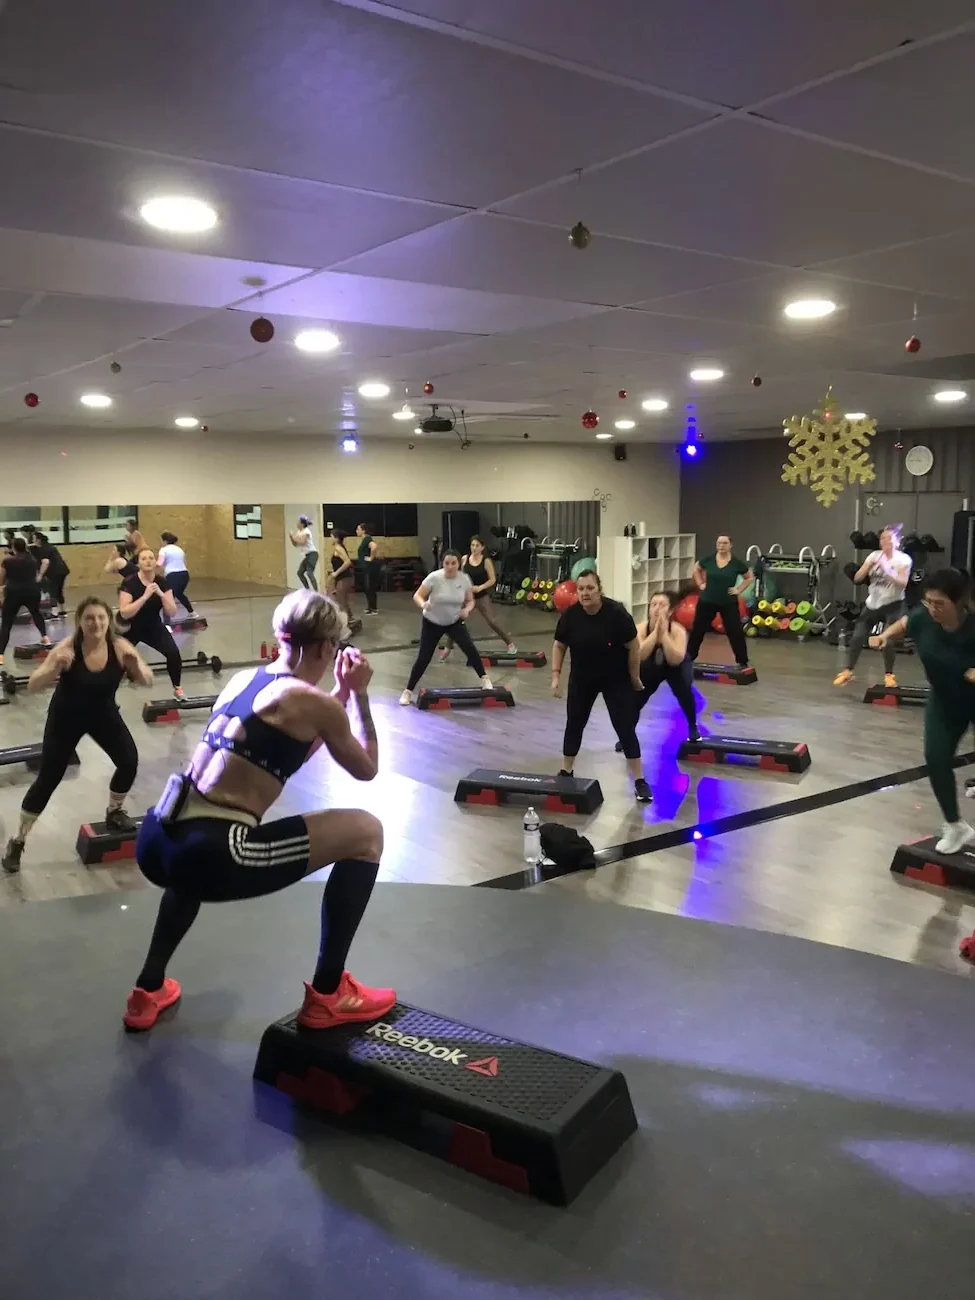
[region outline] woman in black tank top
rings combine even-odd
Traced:
[[[107,830],[135,831],[136,825],[123,809],[124,801],[135,779],[138,763],[136,744],[119,711],[115,697],[123,676],[145,687],[152,684],[152,673],[131,643],[111,634],[111,609],[97,597],[87,597],[77,609],[75,635],[61,642],[29,679],[28,693],[36,693],[54,684],[55,688],[48,713],[38,774],[23,800],[18,833],[6,844],[1,867],[10,874],[19,870],[27,835],[62,780],[75,748],[82,737],[88,734],[114,762],[116,769],[109,785],[109,798],[105,818]]]
[[[689,740],[699,740],[693,684],[693,664],[688,654],[688,633],[672,616],[681,596],[675,592],[665,591],[654,594],[649,601],[647,622],[637,626],[641,657],[640,674],[644,689],[637,696],[638,716],[650,698],[663,682],[667,682],[683,713],[687,723]]]
[[[40,611],[41,591],[38,579],[38,562],[28,551],[26,540],[20,537],[13,538],[11,553],[0,558],[0,594],[4,600],[0,617],[0,666],[3,659],[16,618],[22,607],[27,609],[40,636],[42,645],[50,645],[43,616]]]
[[[354,588],[354,566],[345,544],[347,535],[341,529],[333,529],[331,533],[332,543],[332,550],[330,558],[331,571],[326,578],[326,589],[346,615],[350,634],[361,629],[362,623],[354,614],[352,599]]]
[[[476,609],[492,631],[504,642],[507,650],[513,654],[516,650],[516,646],[508,632],[501,626],[498,615],[489,594],[496,584],[496,570],[492,559],[486,552],[481,537],[475,536],[470,539],[470,553],[463,558],[462,571],[468,575],[472,583]],[[454,643],[448,638],[447,643],[441,651],[441,659],[447,659]]]

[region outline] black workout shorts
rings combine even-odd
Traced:
[[[210,817],[163,823],[152,809],[146,814],[138,835],[136,855],[141,872],[156,886],[172,889],[205,902],[219,902],[258,897],[278,891],[303,878],[309,869],[310,839],[304,817],[292,816],[259,825]]]

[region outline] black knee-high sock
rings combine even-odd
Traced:
[[[135,985],[149,992],[157,991],[162,985],[168,963],[177,947],[196,918],[200,908],[200,901],[168,888],[163,893],[148,953],[142,970]]]
[[[324,890],[321,909],[321,939],[319,956],[312,986],[318,993],[329,994],[337,990],[352,942],[369,900],[378,874],[379,864],[360,860],[343,860],[335,862]]]

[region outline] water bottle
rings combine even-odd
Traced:
[[[542,858],[540,832],[540,821],[533,807],[530,807],[526,812],[523,823],[524,861],[532,866],[538,864]]]

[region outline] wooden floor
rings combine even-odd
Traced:
[[[935,830],[940,819],[926,783],[918,782],[674,849],[651,853],[537,888],[785,933],[967,973],[954,954],[956,937],[975,926],[975,908],[966,896],[905,884],[887,870],[896,843]],[[397,704],[414,652],[401,648],[418,635],[418,619],[406,594],[382,597],[380,618],[366,621],[357,643],[373,655],[375,711],[380,734],[382,773],[373,784],[358,784],[320,754],[285,790],[273,813],[309,811],[325,805],[367,807],[382,819],[387,837],[381,879],[459,885],[475,884],[521,871],[521,808],[466,808],[452,802],[457,779],[478,765],[544,773],[558,770],[565,704],[551,699],[547,669],[495,670],[491,676],[512,689],[517,708],[426,714]],[[823,643],[752,642],[760,683],[749,688],[701,684],[702,727],[709,731],[807,743],[814,764],[803,776],[769,775],[749,769],[684,767],[674,761],[684,724],[665,686],[645,711],[641,734],[654,805],[635,805],[603,706],[595,709],[576,771],[599,778],[606,800],[594,817],[562,816],[599,848],[879,777],[921,763],[921,711],[871,708],[860,701],[879,664],[876,655],[865,654],[857,681],[843,691],[832,687],[837,652]],[[90,741],[81,745],[82,765],[64,783],[30,836],[20,876],[0,878],[0,904],[143,886],[134,863],[86,870],[73,855],[78,825],[101,816],[111,765]],[[169,772],[184,763],[203,727],[203,715],[188,714],[176,727],[147,727],[139,717],[144,699],[169,693],[163,676],[151,690],[123,687],[120,702],[140,748],[140,770],[131,806],[138,813],[156,799]],[[188,655],[200,647],[229,661],[251,658],[270,637],[268,621],[277,593],[230,596],[218,590],[200,600],[210,630],[182,640]],[[41,739],[48,699],[19,696],[0,712],[0,746]],[[31,776],[21,767],[0,768],[0,828],[9,836]],[[505,612],[521,645],[549,650],[553,616],[518,608]],[[454,662],[430,667],[427,684],[463,685],[474,679],[455,651]],[[218,690],[209,672],[191,672],[184,681],[190,694]],[[902,682],[919,681],[919,667],[911,657],[897,661]],[[717,639],[705,644],[701,659],[726,659],[726,644]]]

